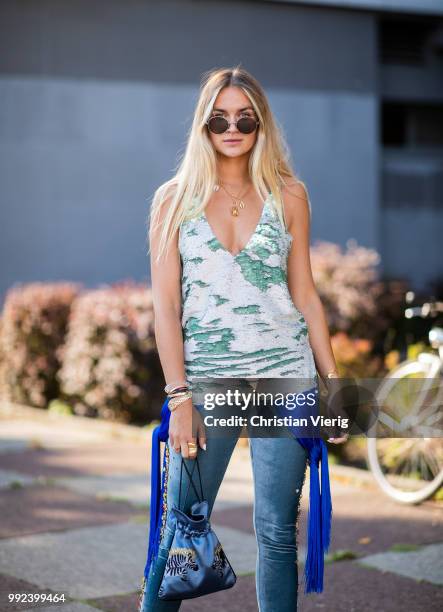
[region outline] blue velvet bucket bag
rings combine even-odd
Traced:
[[[208,519],[209,506],[203,495],[203,490],[199,462],[196,456],[191,474],[183,458],[181,462],[179,498],[178,505],[173,505],[168,517],[168,526],[175,532],[170,549],[158,595],[159,599],[166,600],[175,600],[190,599],[232,587],[236,582],[236,576]],[[183,507],[181,509],[181,492],[184,467],[189,478],[189,483]],[[188,513],[184,511],[191,484],[198,500],[191,507]],[[197,465],[201,494],[200,496],[191,477]]]

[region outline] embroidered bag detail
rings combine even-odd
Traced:
[[[158,595],[160,600],[183,600],[197,597],[221,590],[231,588],[236,582],[236,576],[208,519],[209,509],[208,501],[204,500],[198,456],[193,462],[193,468],[190,474],[184,458],[181,462],[179,495],[178,506],[174,504],[169,512],[168,523],[174,533]],[[181,508],[181,492],[184,467],[189,478],[189,483],[183,506]],[[185,512],[187,500],[191,484],[195,492],[198,501],[194,502],[189,511]],[[197,466],[200,485],[200,495],[192,480],[192,476],[196,465]]]

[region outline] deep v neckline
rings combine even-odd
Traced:
[[[208,227],[212,237],[223,250],[234,259],[243,253],[249,246],[255,236],[260,225],[262,224],[265,212],[266,207],[271,194],[269,193],[267,197],[263,203],[261,214],[259,219],[253,231],[244,247],[234,254],[228,249],[223,245],[216,235],[213,229],[208,220],[204,211],[202,213],[202,217],[204,221]]]

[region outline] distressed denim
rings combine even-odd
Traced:
[[[256,563],[256,590],[259,612],[296,612],[298,588],[297,545],[297,526],[301,494],[306,472],[308,454],[294,436],[289,437],[269,438],[250,437],[249,444],[254,482],[254,504],[253,521],[258,551]],[[207,450],[198,449],[204,496],[208,501],[210,514],[242,427],[232,427],[228,437],[211,437],[211,430],[206,427],[207,441]],[[163,601],[158,598],[158,593],[174,534],[166,522],[157,557],[151,565],[149,577],[145,582],[141,596],[139,612],[170,612],[179,610],[182,601]],[[169,469],[167,484],[167,499],[168,513],[172,503],[178,503],[181,454],[170,448]],[[191,486],[185,510],[187,511],[196,499],[195,494]],[[187,478],[182,485],[182,503],[188,484]],[[243,380],[250,391],[254,382]],[[191,471],[195,461],[188,459],[187,464]],[[195,401],[196,408],[203,414],[203,408]],[[198,477],[195,469],[194,481],[198,487]]]

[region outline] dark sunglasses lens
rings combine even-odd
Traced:
[[[220,134],[224,132],[229,128],[229,124],[227,120],[225,118],[221,117],[212,117],[209,121],[208,126],[210,130],[210,131],[216,134]]]
[[[238,120],[237,124],[237,128],[240,132],[245,134],[249,134],[255,131],[257,123],[255,118],[249,117],[251,118],[245,117]]]

